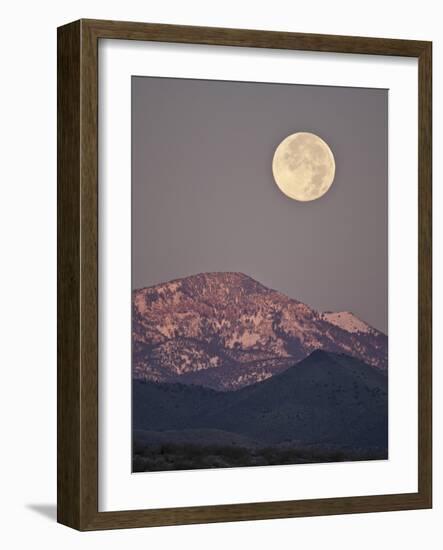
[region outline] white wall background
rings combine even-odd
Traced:
[[[0,386],[1,429],[0,506],[2,521],[0,539],[6,548],[25,548],[29,545],[48,548],[96,548],[99,543],[111,548],[150,546],[154,548],[219,548],[249,546],[260,549],[278,545],[314,548],[364,549],[399,547],[406,549],[421,547],[440,548],[443,511],[441,463],[443,458],[443,403],[441,363],[443,322],[441,309],[443,269],[442,246],[443,219],[442,164],[440,153],[442,149],[443,45],[440,2],[429,0],[419,2],[373,0],[363,3],[350,0],[321,1],[298,3],[293,0],[275,0],[271,3],[248,0],[226,0],[222,2],[166,0],[162,2],[137,2],[133,0],[79,0],[70,3],[41,0],[40,2],[18,1],[3,6],[0,120],[1,157],[0,200],[0,281],[0,344],[2,382]],[[434,393],[435,501],[434,510],[180,527],[94,533],[78,533],[55,523],[56,403],[56,27],[81,17],[292,31],[434,40],[434,216],[435,268]]]

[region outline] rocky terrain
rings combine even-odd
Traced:
[[[305,304],[266,287],[243,273],[219,272],[200,274],[133,291],[133,377],[139,380],[200,385],[222,391],[232,391],[268,379],[307,357],[316,349],[354,357],[382,371],[387,371],[388,342],[387,336],[368,325],[349,312],[318,312]]]

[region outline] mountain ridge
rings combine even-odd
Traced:
[[[282,372],[291,365],[303,359],[316,349],[348,354],[384,371],[387,369],[387,336],[349,312],[319,312],[299,301],[267,287],[245,274],[237,272],[202,273],[133,291],[133,374],[135,378],[168,382],[181,381],[229,391],[263,380]]]

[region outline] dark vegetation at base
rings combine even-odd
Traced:
[[[133,465],[134,471],[152,471],[285,464],[381,459],[387,458],[388,436],[388,379],[385,373],[352,357],[317,350],[301,362],[268,379],[235,391],[221,392],[199,386],[189,385],[133,381],[133,434],[134,448]]]
[[[386,449],[353,449],[311,446],[307,447],[287,447],[271,446],[256,448],[239,447],[228,445],[224,446],[214,445],[208,446],[204,445],[167,443],[143,448],[135,446],[133,458],[133,472],[138,472],[219,468],[299,464],[372,460],[380,460],[388,458]]]

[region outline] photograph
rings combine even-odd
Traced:
[[[137,76],[131,76],[132,281],[132,472],[146,472],[388,460],[388,89]]]

